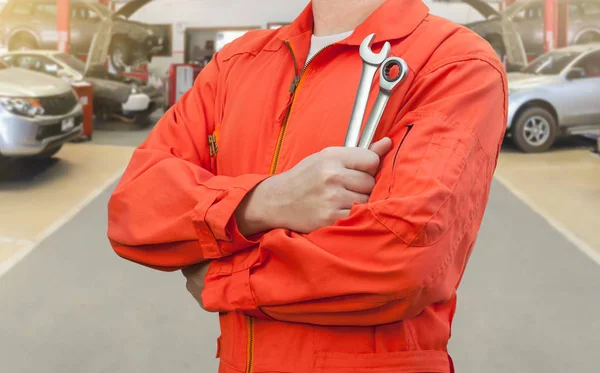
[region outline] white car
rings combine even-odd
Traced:
[[[104,66],[88,66],[83,62],[70,54],[53,51],[28,50],[7,53],[0,56],[0,60],[12,66],[24,68],[52,75],[70,82],[85,81],[91,84],[94,90],[94,110],[97,115],[116,114],[131,117],[141,117],[149,115],[162,105],[164,100],[161,91],[150,85],[145,85],[135,80],[108,73]]]
[[[59,151],[64,143],[80,135],[82,128],[83,111],[77,96],[69,84],[58,79],[42,74],[17,68],[11,68],[5,65],[0,60],[0,160],[5,158],[22,157],[50,158]]]

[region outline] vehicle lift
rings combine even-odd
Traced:
[[[83,107],[83,130],[81,136],[73,141],[79,142],[82,141],[89,141],[92,139],[93,127],[93,88],[89,83],[79,82],[72,82],[72,87],[79,97],[79,101]],[[70,0],[57,0],[57,50],[64,53],[70,53]]]

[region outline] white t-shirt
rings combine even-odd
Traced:
[[[330,45],[345,39],[353,33],[353,31],[349,31],[340,34],[324,36],[312,36],[311,41],[311,45],[307,60],[307,64],[313,56],[323,49]]]

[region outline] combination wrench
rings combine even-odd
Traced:
[[[371,143],[392,92],[396,86],[404,80],[408,74],[408,67],[406,63],[403,59],[396,57],[390,57],[383,62],[380,71],[380,91],[364,129],[359,141],[358,147],[368,149]],[[390,75],[394,67],[398,68],[398,74],[393,77]]]
[[[359,140],[360,131],[364,119],[370,91],[375,75],[378,69],[388,56],[391,50],[390,42],[386,42],[379,53],[374,53],[371,48],[375,38],[376,34],[371,34],[363,40],[360,46],[360,56],[363,62],[363,66],[362,73],[355,101],[344,144],[345,147],[356,147]]]

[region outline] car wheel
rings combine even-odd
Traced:
[[[18,35],[11,40],[9,44],[9,51],[15,51],[28,50],[37,49],[37,43],[35,39],[30,35],[26,34]]]
[[[598,31],[587,31],[578,37],[575,44],[587,44],[591,43],[598,42],[600,41],[600,32]]]
[[[110,57],[112,65],[119,71],[123,71],[130,63],[132,53],[128,42],[123,38],[116,38],[111,42],[110,51]]]
[[[521,150],[527,153],[543,152],[548,150],[556,140],[558,133],[558,127],[557,122],[553,115],[546,109],[539,107],[533,107],[526,110],[520,114],[512,129],[512,135],[515,145]]]

